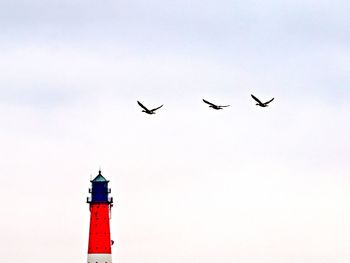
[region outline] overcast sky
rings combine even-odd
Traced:
[[[350,259],[350,164],[349,159],[350,135],[350,32],[349,1],[278,0],[200,0],[146,1],[15,0],[0,2],[0,151],[1,197],[0,242],[2,262],[71,263],[86,262],[87,255],[89,212],[86,202],[91,177],[96,176],[101,165],[103,175],[109,180],[115,202],[111,223],[114,262],[131,263],[322,263],[348,263]],[[138,99],[151,108],[165,104],[154,116],[145,115],[137,104]],[[252,93],[263,100],[276,99],[268,108],[258,108],[250,97]],[[232,104],[223,111],[214,111],[202,102],[203,98],[219,104]]]

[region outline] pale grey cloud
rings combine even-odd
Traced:
[[[348,117],[350,52],[348,46],[348,3],[344,1],[215,1],[150,1],[134,0],[121,2],[51,1],[32,1],[5,2],[0,4],[0,25],[3,30],[0,47],[0,161],[2,211],[0,244],[5,262],[78,262],[86,259],[89,212],[85,200],[91,174],[95,175],[99,165],[111,184],[116,203],[112,221],[112,235],[115,242],[114,261],[127,262],[269,262],[349,262],[348,239],[350,214],[348,210],[350,181],[347,155],[350,147]],[[165,104],[156,116],[145,116],[135,101],[140,100],[149,105]],[[270,108],[258,109],[250,97],[251,92],[264,99],[276,98]],[[232,107],[216,113],[201,102],[203,97]]]

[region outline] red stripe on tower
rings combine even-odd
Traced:
[[[108,187],[108,182],[102,175],[100,170],[99,173],[91,182],[93,187],[89,191],[92,196],[87,198],[87,202],[90,206],[90,229],[89,234],[88,257],[87,263],[112,263],[111,252],[111,247],[112,243],[110,235],[110,213],[112,206],[113,198],[108,196],[111,191]]]

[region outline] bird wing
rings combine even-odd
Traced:
[[[142,107],[144,110],[149,111],[143,104],[138,101],[137,100],[138,105]]]
[[[213,106],[217,107],[218,106],[210,102],[203,99],[203,103],[204,102],[212,106]]]
[[[163,105],[160,106],[151,110],[152,112],[157,110],[163,106]]]
[[[264,103],[265,105],[268,104],[274,100],[274,98],[273,98],[267,102]]]
[[[261,101],[252,94],[251,93],[251,97],[260,104],[263,104]]]
[[[221,107],[229,107],[231,105],[224,105],[222,106],[218,106]]]

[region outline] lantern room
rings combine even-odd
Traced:
[[[92,187],[89,189],[89,193],[91,193],[91,197],[87,197],[87,203],[106,203],[110,204],[113,203],[113,198],[108,196],[111,192],[111,190],[108,186],[109,181],[105,179],[101,173],[101,169],[98,174],[93,180],[89,181],[92,183]]]

